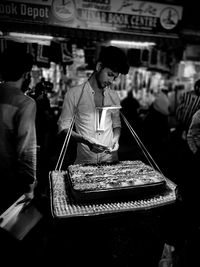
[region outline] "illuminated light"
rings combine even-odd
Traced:
[[[152,46],[157,45],[153,42],[143,42],[129,41],[113,40],[111,40],[110,43],[112,45],[118,46],[126,48],[148,48]]]
[[[54,37],[45,35],[30,34],[14,32],[9,32],[7,36],[3,36],[7,39],[13,40],[18,42],[29,43],[36,43],[41,45],[45,45],[49,46]]]
[[[185,64],[183,76],[187,78],[194,76],[196,74],[195,65],[193,62],[187,61],[189,62],[185,62]]]
[[[11,37],[12,37],[32,39],[45,40],[49,41],[53,39],[53,37],[52,36],[42,35],[31,34],[21,33],[15,32],[11,32],[7,34]]]

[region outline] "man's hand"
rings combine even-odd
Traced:
[[[95,153],[100,153],[105,152],[109,149],[105,146],[103,146],[95,143],[91,143],[89,146],[90,150]]]
[[[30,191],[32,192],[24,193],[25,197],[25,201],[29,201],[33,199],[34,197],[34,191]]]
[[[28,202],[32,200],[34,198],[35,194],[35,189],[37,185],[37,181],[33,182],[35,183],[29,185],[29,190],[26,192],[24,194],[25,198],[23,199]]]
[[[84,137],[83,139],[84,139],[83,143],[85,143],[93,153],[97,153],[108,152],[110,151],[108,147],[97,143],[96,144],[95,140],[92,140],[88,138]]]
[[[29,191],[31,192],[24,193],[23,197],[24,195],[24,198],[16,203],[19,205],[20,204],[24,204],[25,206],[29,204],[34,198],[34,191]]]
[[[119,145],[118,140],[114,140],[112,145],[111,152],[113,151],[117,151],[119,149]]]

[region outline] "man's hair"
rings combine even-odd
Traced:
[[[23,50],[19,49],[20,50],[10,49],[6,49],[1,53],[0,58],[0,75],[2,80],[7,81],[16,81],[21,78],[24,73],[31,71],[33,64],[33,56]]]
[[[125,53],[123,50],[117,47],[113,46],[108,46],[106,47],[102,47],[102,48],[99,55],[98,62],[101,62],[105,68],[106,67],[107,67],[111,69],[112,71],[117,72],[123,74],[127,74],[129,70],[129,66],[126,54]]]
[[[199,79],[195,82],[194,86],[194,90],[196,94],[196,95],[200,96],[200,79]]]

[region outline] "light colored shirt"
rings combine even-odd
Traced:
[[[121,127],[121,125],[119,109],[113,109],[107,110],[105,118],[104,127],[104,131],[98,131],[96,117],[97,111],[94,100],[94,96],[95,92],[87,81],[85,84],[79,85],[68,90],[65,96],[62,111],[58,123],[60,131],[65,129],[69,129],[73,116],[77,109],[76,117],[75,122],[76,132],[83,136],[95,141],[96,142],[105,146],[109,147],[112,145],[113,135],[113,128]],[[110,154],[104,153],[99,153],[97,154],[92,152],[87,145],[78,142],[77,151],[77,157],[75,163],[90,163],[109,162],[117,160],[117,153],[116,151]],[[120,100],[118,95],[116,91],[106,88],[104,91],[104,101],[103,106],[112,106],[119,107],[120,105]]]
[[[187,136],[187,140],[189,147],[194,154],[200,149],[200,110],[199,110],[193,115],[192,120],[192,121],[189,128]]]
[[[153,103],[154,108],[159,112],[164,115],[168,116],[169,114],[169,104],[170,106],[169,100],[166,94],[161,91],[160,91],[155,99]]]

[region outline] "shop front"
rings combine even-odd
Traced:
[[[7,1],[2,1],[0,5],[0,17],[1,23],[0,30],[1,50],[15,42],[26,45],[28,50],[34,54],[37,66],[35,69],[32,87],[34,87],[41,77],[51,81],[54,85],[54,91],[59,92],[59,99],[63,97],[61,91],[65,91],[69,84],[73,85],[81,82],[86,79],[93,69],[96,57],[101,46],[114,45],[122,47],[128,55],[131,67],[129,74],[116,83],[114,88],[120,91],[120,97],[124,98],[126,91],[133,90],[136,98],[140,101],[142,105],[147,106],[151,103],[152,93],[155,93],[163,87],[170,86],[170,80],[172,76],[176,75],[176,66],[182,57],[183,48],[179,36],[183,8],[181,6],[139,1],[129,2],[109,0],[110,1],[89,1],[83,0],[75,1],[43,0],[34,1],[22,0]]]

